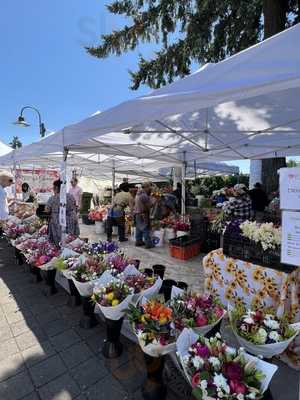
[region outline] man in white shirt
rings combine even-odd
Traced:
[[[7,198],[7,193],[5,189],[13,184],[13,178],[11,174],[7,172],[3,171],[4,172],[0,172],[0,236],[1,234],[1,228],[3,223],[8,219],[9,213]]]
[[[77,178],[72,178],[71,183],[71,187],[69,190],[69,194],[70,194],[74,197],[78,211],[79,209],[80,211],[82,193],[82,189],[78,186],[78,182]]]

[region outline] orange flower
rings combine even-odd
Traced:
[[[171,309],[156,301],[150,301],[146,304],[143,306],[146,315],[147,313],[151,319],[159,321],[166,321],[166,322],[171,319],[172,314],[172,310]]]

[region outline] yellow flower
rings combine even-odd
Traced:
[[[163,325],[167,323],[168,322],[167,318],[163,317],[162,317],[158,319],[160,320],[159,321],[160,325]]]
[[[264,275],[263,271],[261,267],[257,267],[253,272],[252,277],[253,275],[253,280],[259,282],[263,282],[264,280]]]
[[[225,292],[225,299],[228,300],[232,300],[234,296],[234,292],[233,291],[230,287],[226,289]]]
[[[105,297],[108,301],[112,301],[114,298],[114,294],[115,293],[111,292],[107,294],[106,293]]]
[[[236,270],[236,265],[233,259],[229,259],[226,264],[226,272],[230,274],[233,274]]]
[[[252,301],[251,302],[251,307],[255,310],[260,309],[262,306],[262,302],[260,298],[258,297],[253,297]]]
[[[112,301],[112,306],[117,306],[119,304],[119,300],[115,299]]]

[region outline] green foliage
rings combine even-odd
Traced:
[[[288,160],[287,163],[287,167],[298,167],[300,164],[300,163],[295,160]]]
[[[19,136],[14,136],[12,140],[9,144],[13,149],[17,149],[22,147],[22,143],[18,137]]]
[[[111,55],[120,55],[128,51],[137,49],[140,44],[154,42],[160,47],[152,59],[146,59],[140,54],[137,72],[130,72],[132,80],[132,89],[138,89],[141,84],[145,84],[153,88],[157,88],[171,82],[177,77],[182,77],[190,73],[192,63],[201,64],[209,62],[216,62],[236,53],[260,41],[263,35],[263,20],[262,16],[264,0],[158,0],[115,0],[106,7],[111,14],[124,16],[128,22],[123,28],[102,36],[99,46],[86,48],[90,54],[99,58],[105,58]],[[287,21],[286,27],[298,21],[299,6],[296,0],[285,0]]]
[[[218,190],[226,186],[231,187],[238,183],[242,183],[248,186],[249,182],[249,175],[239,174],[241,175],[223,176],[214,176],[201,178],[197,178],[194,183],[194,189],[192,189],[194,194],[202,194],[206,196],[211,196],[213,191]]]

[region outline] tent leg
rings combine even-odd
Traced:
[[[114,200],[115,182],[115,161],[113,160],[112,176],[112,205]]]
[[[185,177],[186,169],[186,165],[185,161],[182,165],[182,175],[181,173],[182,185],[181,202],[181,213],[184,218],[186,214],[186,194]]]

